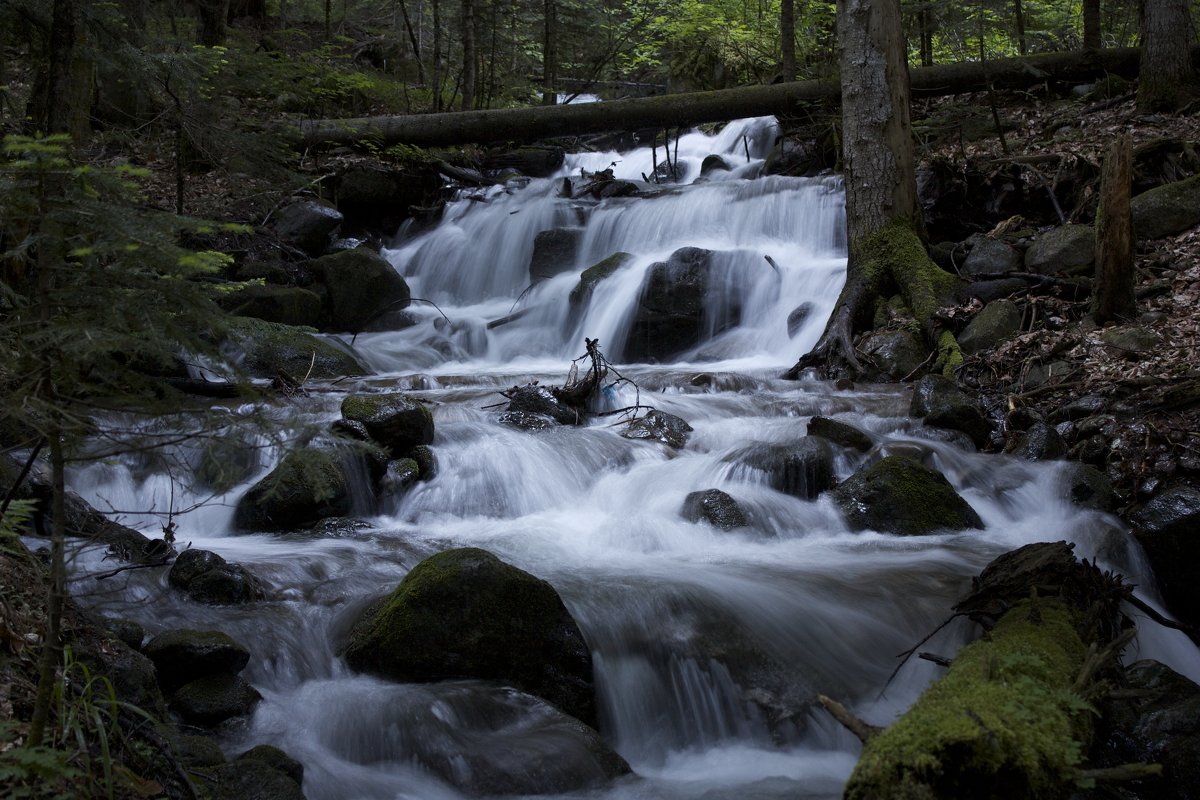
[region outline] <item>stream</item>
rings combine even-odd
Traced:
[[[245,676],[264,696],[251,717],[220,729],[220,743],[232,755],[258,743],[276,744],[305,765],[304,791],[309,800],[462,797],[490,793],[621,800],[837,797],[857,758],[858,742],[812,704],[818,693],[830,695],[876,725],[895,719],[943,669],[928,662],[896,658],[944,621],[977,572],[998,554],[1027,543],[1062,539],[1143,587],[1154,586],[1142,554],[1116,518],[1068,502],[1062,463],[1034,463],[966,451],[907,415],[909,386],[864,384],[847,391],[813,378],[791,383],[776,377],[816,342],[845,278],[844,212],[839,178],[759,176],[778,130],[772,118],[732,122],[716,134],[688,133],[677,144],[678,182],[650,188],[654,197],[561,198],[562,177],[612,168],[616,178],[638,181],[653,171],[651,150],[570,155],[559,176],[464,192],[432,230],[402,230],[384,254],[412,286],[414,325],[399,331],[359,334],[352,347],[377,373],[366,379],[318,385],[272,412],[287,424],[329,425],[350,389],[401,389],[431,405],[439,474],[398,497],[373,502],[364,484],[357,519],[288,535],[233,533],[233,505],[279,456],[275,443],[246,442],[251,469],[239,485],[212,499],[133,455],[73,469],[70,486],[99,508],[123,510],[122,522],[157,536],[168,509],[198,508],[174,516],[178,539],[244,565],[271,586],[269,600],[244,606],[203,606],[167,588],[164,570],[134,570],[100,583],[83,576],[104,568],[98,549],[78,554],[72,591],[107,615],[139,620],[150,634],[177,627],[222,629],[252,651]],[[393,587],[422,558],[451,547],[480,546],[555,586],[593,649],[601,733],[635,773],[582,790],[555,792],[591,768],[577,731],[536,698],[486,683],[396,684],[353,674],[335,652],[356,612]],[[830,416],[868,432],[874,451],[838,455],[836,474],[843,479],[877,454],[917,448],[981,515],[986,529],[916,537],[851,532],[827,496],[807,501],[780,492],[736,457],[750,444],[797,442],[814,415]],[[685,449],[622,438],[618,416],[535,433],[501,423],[498,391],[524,383],[562,384],[587,338],[596,338],[627,380],[606,390],[610,408],[647,404],[685,419],[694,429]],[[647,270],[684,246],[715,253],[701,341],[668,364],[628,364],[621,361]],[[1130,658],[1155,658],[1197,681],[1200,655],[1184,636],[1142,620]],[[736,497],[750,524],[732,532],[684,520],[679,511],[689,492],[716,487]],[[538,232],[575,228],[574,256],[561,273],[526,287]],[[568,300],[583,270],[619,251],[631,255],[581,306]],[[957,619],[921,648],[949,656],[972,635],[973,623]],[[712,153],[729,166],[701,176],[701,164]],[[491,329],[487,324],[520,311],[525,314]],[[1138,594],[1160,606],[1152,588]]]

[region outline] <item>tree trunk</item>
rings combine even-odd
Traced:
[[[934,62],[933,53],[933,27],[932,13],[928,2],[921,6],[918,16],[920,41],[920,54],[922,66],[932,66]]]
[[[404,24],[412,49],[417,70],[419,83],[425,84],[426,80],[425,72],[418,40],[413,28],[409,14],[404,0],[397,0],[402,16]]]
[[[70,101],[72,96],[72,69],[76,37],[75,32],[75,9],[73,0],[53,0],[49,45],[47,75],[42,114],[38,120],[40,128],[48,133],[66,133],[71,130],[73,114]]]
[[[1145,0],[1143,42],[1137,100],[1138,108],[1143,111],[1176,110],[1195,96],[1196,78],[1191,51],[1194,35],[1189,9],[1189,0]]]
[[[1022,0],[1013,0],[1016,38],[1017,47],[1019,55],[1024,56],[1027,52],[1027,45],[1024,10],[1023,9]]]
[[[326,120],[305,120],[294,123],[290,132],[295,146],[305,148],[326,144],[350,144],[369,137],[385,146],[401,142],[419,146],[453,145],[472,142],[529,141],[556,136],[694,125],[759,115],[796,113],[803,103],[836,101],[841,91],[838,83],[828,80],[814,80],[716,91],[674,94],[601,103],[464,112]],[[943,96],[988,89],[1021,88],[1050,79],[1077,84],[1110,73],[1131,79],[1137,74],[1138,53],[1137,49],[1114,49],[1091,53],[1079,52],[1044,54],[1025,58],[989,61],[985,68],[977,63],[949,64],[917,69],[912,72],[912,94],[921,97]]]
[[[795,24],[794,0],[782,0],[780,16],[781,68],[781,76],[783,81],[796,81]]]
[[[474,109],[477,80],[477,69],[478,61],[476,43],[476,15],[475,0],[462,0],[462,32],[463,54],[462,97],[462,109],[466,111]]]
[[[1088,49],[1098,49],[1102,46],[1101,27],[1100,0],[1083,0],[1082,5],[1083,31],[1083,48]]]
[[[435,111],[441,111],[443,106],[442,96],[444,76],[440,6],[440,0],[431,0],[433,34],[432,53],[433,64],[432,75],[432,106]]]
[[[542,104],[549,106],[557,104],[557,27],[556,19],[557,7],[556,0],[544,0],[543,53],[543,91]]]
[[[1130,206],[1132,146],[1129,135],[1123,135],[1109,147],[1103,164],[1096,227],[1096,265],[1093,310],[1097,323],[1131,320],[1136,314],[1134,278],[1134,241]]]
[[[224,44],[227,31],[227,20],[229,8],[229,0],[196,0],[195,6],[199,24],[197,40],[199,44],[209,47],[220,46]],[[326,19],[326,36],[328,39],[328,9]]]

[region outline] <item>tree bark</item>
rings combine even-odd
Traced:
[[[1144,0],[1144,25],[1137,104],[1142,111],[1176,110],[1196,95],[1196,74],[1191,51],[1194,35],[1189,9],[1189,0]]]
[[[477,66],[478,62],[476,40],[475,0],[462,0],[462,31],[463,53],[462,98],[462,109],[466,112],[475,108],[475,93],[477,82]]]
[[[781,70],[782,80],[790,82],[796,80],[795,23],[794,0],[782,0],[780,16]]]
[[[556,0],[544,0],[543,37],[543,89],[542,104],[548,106],[557,105],[557,24],[556,20],[557,8]]]
[[[38,120],[42,129],[48,133],[68,133],[71,129],[73,115],[70,101],[72,94],[71,89],[72,67],[74,61],[75,35],[75,8],[73,0],[53,0],[49,45],[47,78],[42,119]]]
[[[933,50],[933,23],[930,5],[927,1],[920,8],[918,15],[921,65],[925,67],[934,65]]]
[[[290,131],[296,147],[306,148],[326,144],[350,144],[369,137],[386,146],[401,142],[419,146],[451,145],[474,142],[529,141],[558,136],[693,125],[759,115],[795,113],[803,103],[836,101],[841,91],[838,82],[830,80],[814,80],[704,92],[674,94],[601,103],[433,114],[323,120],[296,121]],[[1136,77],[1139,57],[1137,49],[1113,49],[1090,53],[1082,52],[1044,54],[1025,58],[989,61],[985,68],[977,63],[938,65],[912,71],[912,96],[932,97],[997,88],[1023,88],[1040,81],[1080,82],[1110,73],[1129,78]]]
[[[195,6],[199,24],[197,42],[202,45],[209,47],[224,45],[227,31],[227,20],[230,4],[229,0],[197,0]],[[326,35],[328,38],[328,12],[326,18]]]
[[[1093,311],[1097,322],[1102,324],[1108,321],[1128,321],[1136,315],[1134,271],[1134,242],[1130,204],[1132,148],[1130,137],[1124,134],[1107,151],[1103,165],[1096,225],[1096,263]]]
[[[433,31],[432,56],[433,63],[432,72],[432,106],[435,111],[441,111],[443,106],[442,96],[444,75],[440,5],[440,0],[431,0],[432,22]]]
[[[1101,27],[1100,0],[1083,0],[1082,5],[1083,37],[1083,48],[1088,49],[1098,49],[1102,46]]]
[[[1022,0],[1013,0],[1015,25],[1016,37],[1016,41],[1019,55],[1024,56],[1027,52],[1027,45],[1024,10],[1023,9]]]

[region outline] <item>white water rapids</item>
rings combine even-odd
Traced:
[[[836,178],[757,177],[777,131],[771,119],[732,123],[715,136],[691,133],[678,144],[681,181],[656,197],[571,200],[559,197],[561,177],[483,190],[452,203],[436,229],[402,235],[386,255],[426,303],[413,304],[416,325],[401,331],[359,335],[353,347],[379,374],[361,382],[365,388],[401,388],[432,404],[440,474],[398,499],[363,507],[363,524],[289,535],[231,533],[232,506],[273,464],[274,450],[263,450],[253,475],[222,497],[176,517],[179,539],[243,564],[271,585],[271,600],[240,607],[200,606],[167,589],[164,571],[133,571],[102,582],[79,578],[73,587],[109,615],[137,618],[153,633],[176,627],[221,629],[253,653],[245,675],[265,697],[247,722],[222,729],[220,742],[231,754],[265,741],[305,763],[304,791],[310,800],[418,798],[428,800],[525,789],[579,762],[577,737],[528,697],[476,682],[400,685],[354,675],[335,654],[335,642],[364,603],[389,591],[421,558],[449,547],[480,546],[555,585],[592,647],[603,737],[632,765],[635,775],[563,796],[603,800],[835,797],[856,760],[857,742],[811,705],[817,693],[832,695],[872,722],[886,725],[942,670],[912,659],[888,682],[898,657],[943,621],[974,575],[996,555],[1025,543],[1063,539],[1144,587],[1151,583],[1142,557],[1116,519],[1068,503],[1060,466],[964,452],[907,416],[906,388],[865,386],[842,392],[820,381],[784,382],[775,377],[815,343],[844,279],[842,192]],[[557,385],[588,337],[619,353],[648,268],[684,245],[716,251],[723,298],[739,297],[742,324],[714,335],[672,364],[619,366],[641,388],[640,400],[689,421],[695,431],[682,451],[622,438],[612,419],[532,434],[499,423],[497,390],[534,380]],[[916,442],[984,519],[986,530],[909,538],[850,532],[827,497],[808,502],[780,493],[727,457],[754,442],[796,442],[817,413],[857,425],[884,447]],[[184,481],[133,457],[74,470],[71,485],[99,508],[129,511],[122,521],[155,533],[166,509],[198,503]],[[684,521],[679,511],[688,492],[716,487],[738,498],[751,526],[731,533]],[[575,260],[565,272],[526,291],[535,235],[557,227],[581,228]],[[1155,657],[1197,680],[1200,658],[1186,639],[1143,620],[1134,657]],[[617,177],[638,180],[653,170],[648,150],[570,156],[563,175],[613,167]],[[294,400],[278,414],[299,422],[331,422],[352,382],[343,381]],[[573,315],[567,298],[582,270],[620,250],[634,256]],[[924,646],[949,657],[972,631],[959,620]],[[696,181],[705,155],[721,153],[732,167]],[[101,569],[99,551],[77,558],[78,574]],[[788,316],[805,303],[812,311],[789,337]],[[527,315],[490,331],[485,324],[523,308]],[[615,406],[634,404],[633,387],[613,389]],[[844,479],[862,462],[844,455],[836,467]]]

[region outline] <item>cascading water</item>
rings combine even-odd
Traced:
[[[776,130],[771,119],[733,122],[717,135],[687,134],[678,145],[679,184],[650,188],[654,196],[579,200],[559,197],[563,176],[490,189],[451,203],[436,229],[401,237],[386,254],[413,287],[415,324],[402,331],[359,335],[353,346],[381,373],[364,384],[402,388],[433,404],[439,477],[376,507],[361,524],[290,535],[232,535],[230,506],[272,463],[264,457],[246,482],[195,511],[177,516],[178,538],[245,565],[272,586],[272,599],[242,607],[199,606],[170,591],[160,573],[130,571],[103,583],[79,577],[75,587],[107,613],[141,619],[151,632],[176,627],[221,628],[253,652],[246,675],[265,697],[247,723],[221,732],[230,753],[260,742],[275,743],[306,764],[304,790],[310,798],[458,798],[479,793],[531,794],[597,775],[587,740],[532,697],[483,683],[395,684],[352,674],[334,650],[357,610],[392,588],[421,558],[452,546],[480,546],[555,585],[593,648],[601,732],[637,774],[565,796],[597,798],[836,797],[854,762],[858,744],[811,705],[818,692],[836,697],[873,722],[887,723],[939,672],[927,662],[910,662],[889,681],[897,656],[938,625],[979,568],[1004,550],[1035,541],[1062,539],[1145,585],[1146,567],[1115,519],[1068,503],[1061,466],[968,453],[943,442],[906,415],[907,396],[898,386],[839,391],[821,382],[784,383],[773,377],[815,342],[842,283],[845,264],[840,188],[835,178],[757,177]],[[589,336],[610,353],[622,352],[647,272],[682,246],[710,249],[717,286],[705,319],[727,321],[735,303],[737,325],[711,324],[672,364],[620,366],[640,389],[624,384],[607,400],[616,407],[641,401],[686,419],[695,430],[684,450],[621,438],[609,419],[534,434],[498,422],[498,390],[532,380],[558,384]],[[804,501],[776,490],[736,456],[754,443],[795,443],[814,414],[837,417],[866,431],[880,447],[917,446],[982,516],[985,530],[909,538],[850,532],[827,497]],[[163,511],[198,501],[150,465],[104,463],[75,471],[72,486],[100,508],[155,510],[125,521],[159,525]],[[750,525],[730,532],[683,520],[679,511],[688,492],[720,487],[738,499]],[[1137,648],[1195,679],[1200,676],[1200,657],[1183,637],[1144,623]],[[539,231],[576,228],[572,258],[560,274],[530,284],[529,265]],[[617,178],[638,180],[653,169],[650,150],[573,156],[564,176],[612,168]],[[314,392],[281,413],[327,424],[348,387],[343,383]],[[630,255],[581,305],[568,299],[582,270],[620,251]],[[931,645],[949,656],[970,631],[965,621],[948,627]],[[100,552],[89,551],[76,560],[81,575],[99,568]],[[704,159],[715,152],[727,165],[696,181]],[[843,479],[866,458],[845,456],[836,466]]]

